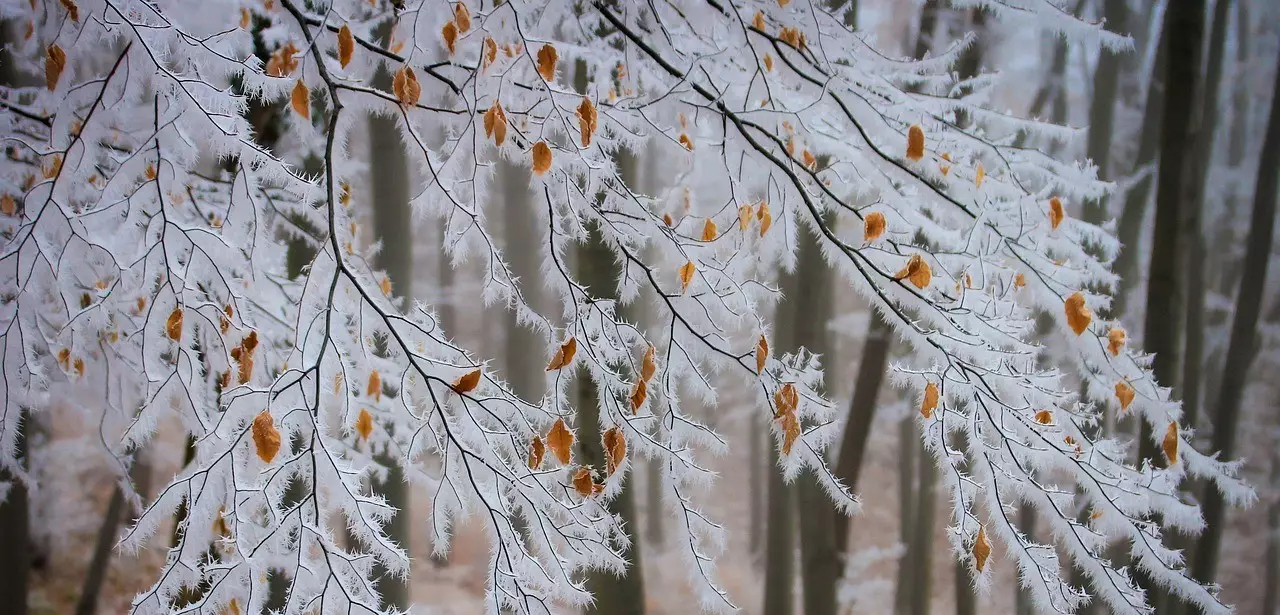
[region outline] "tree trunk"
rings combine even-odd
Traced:
[[[76,615],[93,615],[96,611],[97,601],[107,574],[112,557],[112,552],[117,540],[117,533],[124,515],[126,504],[123,491],[118,485],[114,489],[96,539],[93,555],[86,572],[76,610]],[[138,494],[144,503],[149,499],[149,480],[150,466],[145,451],[138,451],[129,472]]]
[[[910,576],[917,582],[910,588],[911,596],[911,615],[929,615],[932,592],[931,576],[933,551],[932,547],[936,501],[936,485],[938,472],[931,455],[925,449],[917,436],[918,458],[918,487],[912,533],[912,539],[908,550],[913,553],[911,562],[914,569]]]
[[[1267,520],[1267,545],[1265,557],[1265,575],[1263,579],[1264,593],[1261,613],[1265,615],[1276,615],[1280,607],[1280,499],[1277,495],[1280,489],[1280,450],[1273,448],[1271,458],[1272,463],[1270,481],[1271,492]]]
[[[4,604],[11,615],[26,615],[28,608],[27,602],[30,565],[31,561],[29,544],[30,539],[29,495],[26,485],[17,477],[4,468],[0,468],[0,482],[8,482],[8,492],[0,503],[0,557],[0,604]],[[30,413],[24,410],[18,421],[18,431],[15,443],[14,457],[25,467],[27,460],[27,432],[30,428]]]
[[[1226,460],[1234,457],[1241,406],[1249,368],[1253,358],[1257,341],[1257,326],[1266,285],[1268,262],[1271,253],[1276,207],[1277,176],[1276,169],[1280,167],[1280,79],[1276,80],[1267,128],[1260,156],[1251,218],[1242,274],[1243,281],[1239,286],[1218,401],[1212,450]],[[1211,582],[1216,575],[1221,540],[1225,518],[1225,503],[1220,492],[1211,486],[1206,486],[1203,509],[1206,526],[1194,556],[1193,576],[1203,582]]]
[[[913,416],[909,415],[899,422],[899,458],[900,540],[905,550],[900,560],[897,577],[895,599],[895,613],[902,615],[910,612],[911,593],[912,589],[911,582],[915,577],[914,555],[912,539],[916,509],[915,468],[922,446]]]
[[[1090,123],[1087,145],[1087,155],[1098,168],[1098,177],[1103,180],[1111,180],[1111,138],[1114,131],[1114,116],[1122,59],[1118,54],[1103,48],[1100,53],[1093,81],[1093,94],[1090,110]],[[1127,14],[1126,0],[1104,0],[1104,22],[1112,32],[1119,32],[1125,25]],[[1105,200],[1089,200],[1084,203],[1082,220],[1094,224],[1101,224],[1107,216]]]
[[[1020,505],[1018,520],[1020,529],[1029,537],[1033,537],[1036,518],[1036,513],[1032,506],[1028,504]],[[1015,600],[1015,615],[1034,615],[1033,601],[1029,591],[1021,588],[1021,584],[1018,582]],[[1083,608],[1077,613],[1084,613],[1091,604]]]
[[[972,571],[967,563],[957,560],[954,564],[956,611],[956,615],[977,615],[977,598]]]
[[[852,492],[857,492],[861,467],[864,459],[877,405],[877,399],[886,371],[889,353],[892,343],[892,329],[879,313],[871,309],[868,316],[869,322],[860,362],[859,370],[850,402],[849,414],[838,453],[835,475],[847,485]],[[850,520],[847,516],[836,514],[833,535],[836,548],[847,553],[849,549],[849,528]]]
[[[790,615],[794,612],[795,564],[796,539],[795,534],[795,487],[784,482],[779,462],[779,454],[774,439],[766,435],[764,443],[768,450],[767,530],[766,528],[764,607],[762,612],[771,615]],[[775,314],[774,348],[780,353],[795,348],[795,303],[790,299],[797,294],[797,275],[782,273],[779,277],[779,286],[783,297],[778,303]],[[802,232],[801,239],[809,237]]]
[[[520,293],[527,304],[538,310],[543,308],[541,299],[540,236],[529,230],[538,228],[538,218],[531,202],[529,189],[530,171],[524,166],[515,164],[503,159],[496,163],[501,198],[504,202],[503,227],[506,259],[512,272],[518,279]],[[543,337],[532,329],[518,323],[515,310],[505,310],[507,320],[504,359],[507,380],[515,393],[524,399],[536,403],[545,394],[544,370],[541,362],[545,350]]]

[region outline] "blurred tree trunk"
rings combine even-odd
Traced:
[[[900,511],[899,518],[900,540],[905,550],[899,562],[895,598],[895,613],[901,615],[910,612],[911,590],[916,568],[913,561],[912,539],[916,509],[915,466],[921,456],[922,445],[913,416],[909,414],[899,421],[899,462],[898,466]]]
[[[1227,352],[1225,359],[1215,418],[1212,450],[1225,460],[1234,458],[1240,411],[1250,365],[1257,349],[1258,338],[1257,325],[1266,288],[1268,262],[1271,252],[1275,219],[1278,179],[1276,169],[1280,167],[1280,77],[1275,83],[1271,109],[1260,156],[1246,250]],[[1211,582],[1216,575],[1225,515],[1225,503],[1220,491],[1207,484],[1202,502],[1206,527],[1197,547],[1194,559],[1193,576],[1203,582]]]
[[[835,473],[854,493],[858,493],[858,481],[870,434],[877,405],[877,400],[887,367],[889,352],[892,345],[892,328],[873,307],[868,314],[869,323],[860,360],[859,370],[850,401],[848,417],[838,454]],[[836,513],[833,534],[835,547],[847,555],[849,551],[849,533],[850,517]]]
[[[795,498],[794,485],[789,485],[783,480],[776,440],[766,431],[765,443],[768,455],[767,526],[766,533],[764,605],[762,612],[771,615],[791,615],[794,611],[795,562],[796,541],[795,536]],[[793,297],[797,295],[797,274],[782,272],[778,281],[782,297],[777,306],[774,321],[776,328],[772,345],[778,355],[795,347],[794,325],[796,321]],[[808,238],[807,234],[801,230],[801,238]]]
[[[968,564],[957,559],[954,563],[956,615],[977,615],[977,596],[972,571]]]
[[[114,488],[96,538],[93,554],[87,569],[75,611],[76,615],[93,615],[96,611],[97,601],[104,583],[117,539],[117,532],[123,519],[126,506],[125,496],[118,484]],[[145,450],[139,450],[129,469],[130,479],[144,505],[149,498],[149,484],[150,464]]]
[[[530,170],[501,158],[495,165],[499,186],[499,196],[504,202],[502,223],[504,232],[505,259],[519,285],[519,291],[526,304],[537,310],[543,310],[539,246],[541,235],[532,229],[539,229],[539,222],[530,197]],[[545,393],[545,382],[543,360],[545,342],[538,332],[518,322],[515,310],[507,309],[505,313],[507,319],[504,358],[507,379],[514,392],[522,398],[535,404]]]
[[[918,477],[918,488],[915,500],[915,510],[911,540],[908,549],[913,569],[908,577],[915,582],[909,589],[911,596],[911,615],[929,615],[932,592],[931,576],[933,551],[932,547],[936,504],[936,485],[938,472],[931,454],[921,449],[918,453],[919,457],[917,465]]]
[[[1119,54],[1102,48],[1093,79],[1093,95],[1090,108],[1090,124],[1087,143],[1087,155],[1097,167],[1099,178],[1103,180],[1111,180],[1111,140],[1114,130],[1115,110],[1122,60]],[[1110,31],[1123,34],[1127,16],[1126,0],[1104,0],[1104,20]],[[1089,200],[1084,203],[1082,220],[1094,224],[1100,224],[1105,221],[1107,213],[1105,200]]]
[[[1267,545],[1265,557],[1265,575],[1263,579],[1264,593],[1261,613],[1265,615],[1274,615],[1280,611],[1280,448],[1273,447],[1271,454],[1270,489],[1267,520]]]
[[[30,536],[29,497],[27,486],[20,478],[4,468],[0,468],[0,482],[8,482],[8,492],[0,502],[0,555],[0,604],[8,605],[5,611],[11,615],[26,615],[28,608],[27,602],[30,565],[31,561],[29,544]],[[15,444],[14,455],[26,468],[27,464],[27,432],[30,426],[30,413],[24,410],[17,423],[18,429]]]
[[[757,555],[763,536],[763,479],[762,472],[763,462],[758,459],[760,428],[759,421],[751,421],[751,440],[748,454],[749,472],[750,515],[751,553]],[[647,504],[646,535],[651,545],[660,546],[664,543],[664,527],[666,515],[662,505],[662,462],[657,459],[650,459],[646,462],[646,500]],[[657,195],[664,186],[659,178],[661,145],[656,139],[649,143],[645,156],[645,192],[650,195]],[[650,308],[645,300],[653,300],[657,295],[650,290],[642,290],[638,305],[646,314]],[[652,321],[646,324],[654,325]]]

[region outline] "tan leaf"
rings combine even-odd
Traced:
[[[574,474],[572,480],[574,489],[584,498],[590,497],[603,491],[603,486],[594,482],[590,468],[585,467],[580,467]]]
[[[907,279],[919,289],[923,289],[929,286],[932,276],[931,269],[928,263],[918,253],[912,255],[909,259],[907,264],[902,270],[898,272],[894,279],[897,280]]]
[[[638,380],[633,386],[629,399],[630,407],[633,415],[637,414],[639,409],[643,405],[647,398],[647,382],[644,380]]]
[[[180,308],[175,308],[167,318],[165,329],[168,336],[171,340],[177,341],[181,340],[183,328],[183,310]]]
[[[0,214],[7,216],[14,216],[17,211],[17,200],[10,194],[6,193],[2,196],[0,196]]]
[[[497,57],[498,47],[495,41],[491,37],[486,37],[483,44],[483,48],[484,66],[487,67],[489,65],[493,64]]]
[[[1026,281],[1025,277],[1023,273],[1019,272],[1015,276],[1013,284],[1014,288],[1017,289],[1024,287],[1026,285]]]
[[[1122,328],[1117,326],[1113,326],[1109,329],[1108,336],[1108,349],[1111,354],[1118,357],[1120,353],[1123,349],[1126,343],[1126,331]]]
[[[656,350],[654,346],[648,345],[647,349],[642,359],[641,374],[641,380],[648,382],[656,373]]]
[[[535,174],[540,176],[545,174],[550,170],[552,163],[552,151],[545,141],[538,141],[532,148],[532,170]]]
[[[393,92],[402,105],[409,106],[416,105],[420,97],[421,91],[420,85],[412,68],[407,63],[398,69],[393,79]]]
[[[541,467],[546,451],[546,447],[541,436],[535,435],[530,445],[529,454],[527,464],[530,469],[536,470]]]
[[[886,219],[883,213],[878,211],[874,211],[867,214],[864,220],[864,241],[869,243],[874,241],[883,235],[887,227]]]
[[[986,536],[984,527],[980,526],[976,541],[973,547],[972,553],[977,571],[982,572],[991,553],[992,547]]]
[[[341,68],[345,68],[349,64],[353,57],[354,51],[354,37],[348,25],[344,24],[340,30],[338,36],[338,56]]]
[[[1162,449],[1170,465],[1174,465],[1178,463],[1179,433],[1179,428],[1177,422],[1171,422],[1168,426],[1165,437],[1162,442]]]
[[[664,224],[668,227],[674,227],[674,221],[669,213],[664,213],[663,220]]]
[[[469,392],[475,389],[479,385],[481,374],[481,369],[476,369],[459,377],[451,386],[454,391],[461,395]]]
[[[296,81],[291,93],[291,106],[296,113],[303,118],[309,120],[311,108],[310,105],[310,92],[302,80],[300,79]]]
[[[546,371],[550,372],[564,368],[571,364],[575,356],[577,343],[575,337],[571,337],[560,346],[546,367]]]
[[[580,127],[580,141],[583,147],[588,147],[597,129],[598,114],[596,109],[592,102],[589,98],[584,97],[577,111]]]
[[[1065,213],[1061,199],[1055,196],[1050,199],[1049,219],[1051,224],[1051,228],[1056,230],[1064,219],[1065,217]]]
[[[773,69],[774,61],[771,54],[766,53],[763,59],[764,66],[767,72],[771,72]]]
[[[766,26],[765,18],[763,12],[757,11],[754,16],[752,23],[755,28],[763,31]]]
[[[220,332],[225,335],[228,331],[232,324],[232,320],[234,313],[232,306],[228,304],[224,306],[223,314],[220,318]]]
[[[701,240],[705,242],[714,241],[718,235],[718,230],[716,224],[712,219],[709,218],[705,221],[701,236]]]
[[[52,91],[56,89],[60,76],[65,67],[66,61],[66,56],[64,50],[57,44],[55,43],[48,46],[46,53],[45,72],[47,90]]]
[[[367,409],[361,408],[354,426],[355,430],[362,440],[367,440],[370,436],[374,428],[373,420],[372,416]]]
[[[687,291],[687,289],[693,280],[696,268],[693,262],[690,261],[680,267],[679,272],[679,277],[681,284],[681,290],[682,294]]]
[[[767,202],[762,201],[757,211],[757,217],[760,221],[761,224],[759,233],[762,238],[771,227],[772,217]]]
[[[744,205],[738,208],[738,213],[740,226],[740,230],[746,230],[749,226],[751,220],[753,216],[753,209],[751,205]]]
[[[448,51],[449,55],[453,55],[456,50],[456,45],[459,34],[459,26],[453,21],[448,21],[442,28],[441,33],[442,39]]]
[[[1120,403],[1122,411],[1127,409],[1137,396],[1134,390],[1128,382],[1121,380],[1116,383],[1115,388],[1115,394]]]
[[[1051,411],[1047,410],[1039,410],[1035,415],[1035,419],[1038,423],[1047,425],[1053,423],[1053,416]]]
[[[757,370],[757,374],[763,374],[769,355],[769,346],[767,340],[763,334],[758,339],[755,351],[755,357]]]
[[[492,136],[496,145],[500,146],[504,143],[507,130],[507,117],[503,108],[499,102],[495,101],[493,105],[484,113],[484,124],[487,137]]]
[[[817,166],[817,158],[807,149],[805,149],[802,154],[802,160],[804,165],[811,170],[816,170]]]
[[[781,427],[784,433],[784,440],[782,450],[782,455],[789,455],[793,447],[794,443],[798,438],[801,432],[799,421],[794,413],[788,413],[780,416]]]
[[[692,151],[694,149],[694,145],[691,139],[687,133],[681,133],[678,140],[680,144],[688,150]]]
[[[982,163],[978,163],[976,168],[975,177],[975,186],[980,189],[985,179],[985,171],[984,167]]]
[[[1064,305],[1065,314],[1070,327],[1077,335],[1081,335],[1090,325],[1092,318],[1092,314],[1085,302],[1085,298],[1082,293],[1077,291],[1071,295],[1065,300]]]
[[[382,390],[382,384],[379,372],[377,370],[373,370],[369,376],[366,388],[366,395],[372,398],[376,401],[380,401]]]
[[[611,476],[626,458],[627,447],[624,435],[618,428],[614,427],[607,430],[602,437],[602,442],[606,458],[606,476]]]
[[[67,10],[68,14],[72,21],[78,23],[79,21],[79,8],[73,0],[60,0],[63,7]]]
[[[906,158],[913,161],[917,161],[923,158],[925,153],[925,135],[922,127],[917,124],[913,124],[908,131],[908,141],[907,145]]]
[[[554,46],[548,44],[544,44],[537,53],[537,70],[544,80],[548,82],[554,81],[556,72],[556,67],[558,60],[558,53]]]
[[[571,462],[572,454],[572,447],[574,440],[574,434],[567,426],[562,418],[558,418],[556,422],[549,431],[546,440],[549,448],[562,465],[566,465]]]
[[[460,2],[454,6],[454,20],[460,33],[467,33],[471,27],[471,15],[467,7],[464,3]]]
[[[939,402],[939,389],[935,383],[929,382],[926,386],[920,410],[921,415],[927,419],[931,418]]]
[[[272,416],[265,410],[256,416],[252,424],[252,436],[258,457],[265,463],[271,463],[281,446],[281,439],[280,434],[276,428]]]

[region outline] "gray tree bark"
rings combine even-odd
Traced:
[[[859,476],[866,450],[877,405],[877,399],[886,371],[889,353],[893,341],[891,327],[878,312],[871,308],[869,315],[869,323],[860,361],[858,374],[850,401],[849,414],[840,445],[835,473],[853,492],[857,493]],[[849,549],[849,526],[851,521],[847,516],[836,514],[833,535],[836,548],[847,553]]]
[[[765,552],[765,579],[763,612],[772,615],[791,615],[794,611],[796,537],[795,486],[786,483],[778,466],[779,454],[774,438],[765,437],[768,456],[767,522]],[[795,303],[790,299],[797,294],[797,276],[785,274],[779,275],[779,286],[783,297],[776,307],[773,346],[778,352],[794,348]]]
[[[918,490],[915,499],[915,512],[913,520],[912,538],[909,549],[913,570],[910,576],[916,583],[910,587],[910,615],[929,615],[932,592],[932,572],[934,516],[936,505],[936,485],[938,471],[929,453],[921,450],[917,466],[918,474]]]
[[[913,417],[909,416],[899,421],[899,489],[900,511],[899,519],[900,533],[900,541],[906,550],[900,559],[896,583],[895,603],[895,613],[902,614],[909,613],[912,587],[911,582],[915,577],[916,568],[912,559],[914,555],[912,544],[916,507],[915,467],[921,456],[921,440]]]
[[[1273,242],[1278,180],[1276,169],[1280,167],[1280,79],[1276,80],[1267,128],[1260,156],[1246,250],[1236,304],[1217,404],[1212,449],[1226,459],[1234,458],[1241,406],[1249,368],[1255,353],[1257,340],[1257,327],[1266,285],[1268,264]],[[1221,494],[1208,485],[1202,501],[1206,527],[1197,547],[1192,571],[1195,578],[1204,582],[1211,582],[1216,575],[1225,517],[1225,503]]]
[[[7,495],[0,503],[0,558],[0,604],[6,605],[12,615],[26,615],[28,611],[27,603],[29,574],[31,568],[29,498],[27,487],[19,478],[0,467],[0,481],[7,481],[10,485]],[[27,432],[29,428],[29,412],[24,411],[19,420],[19,429],[15,446],[15,456],[25,467],[27,458]]]

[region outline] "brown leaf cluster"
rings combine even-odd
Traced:
[[[292,74],[297,68],[299,64],[299,60],[295,57],[299,51],[295,44],[291,40],[273,52],[269,58],[265,68],[266,75],[283,78]]]
[[[1078,291],[1068,297],[1064,303],[1064,309],[1068,324],[1077,335],[1081,335],[1090,325],[1092,318],[1092,313],[1086,304],[1084,295]]]
[[[531,167],[534,174],[541,176],[546,174],[551,168],[552,164],[552,152],[548,144],[544,141],[539,141],[532,146],[532,163]]]
[[[234,316],[234,311],[231,305],[228,304],[224,306],[223,314],[220,318],[220,332],[224,335],[228,332],[232,324],[232,319]]]
[[[932,274],[930,266],[919,253],[911,255],[905,267],[897,273],[894,279],[899,280],[906,279],[918,288],[923,289],[927,288],[931,282]]]
[[[887,227],[886,219],[883,213],[878,211],[874,211],[867,214],[864,220],[864,241],[868,243],[875,241],[883,235]]]
[[[58,44],[55,43],[48,46],[46,52],[45,72],[46,84],[47,89],[51,91],[55,90],[61,74],[65,68],[66,60],[66,55],[64,51]]]
[[[274,424],[273,417],[264,409],[255,418],[252,424],[252,437],[258,457],[265,463],[271,463],[281,447],[281,439],[280,434]]]
[[[393,92],[402,105],[407,106],[411,106],[416,105],[420,98],[421,92],[421,87],[416,77],[414,70],[408,64],[404,64],[396,72],[393,79]]]
[[[547,372],[559,370],[570,365],[575,357],[577,344],[576,337],[571,337],[561,345],[559,347],[546,367]]]
[[[492,137],[496,146],[500,146],[504,143],[507,130],[507,117],[503,108],[499,102],[495,101],[484,114],[483,121],[486,137]]]

